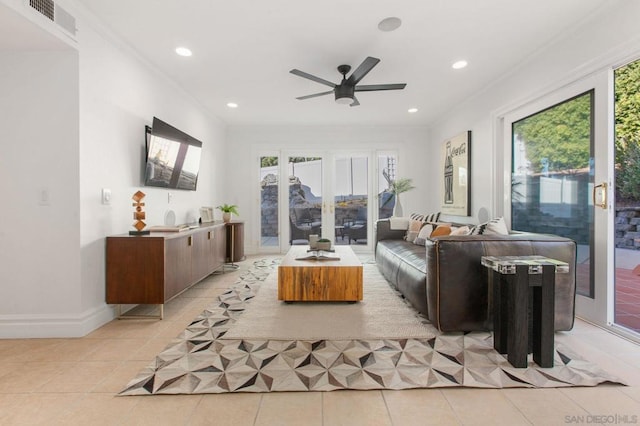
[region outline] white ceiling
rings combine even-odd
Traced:
[[[229,125],[261,124],[336,125],[367,124],[400,125],[426,125],[444,114],[461,101],[485,88],[520,65],[528,58],[593,14],[610,0],[326,0],[314,2],[299,0],[226,1],[216,0],[81,0],[82,4],[117,35],[196,98]],[[300,101],[295,97],[330,90],[326,86],[289,74],[295,68],[334,82],[339,82],[338,64],[350,64],[354,69],[368,56],[378,57],[382,61],[362,80],[360,84],[408,83],[403,91],[362,92],[357,95],[361,106],[353,107],[336,104],[331,95]],[[403,25],[394,32],[380,32],[377,27],[379,21],[388,16],[400,17]],[[189,58],[178,57],[173,50],[180,44],[188,47],[195,53]],[[467,59],[469,67],[456,71],[450,67],[457,59]],[[226,105],[230,101],[240,104],[238,109],[229,109]],[[411,106],[420,109],[415,115],[406,113]]]

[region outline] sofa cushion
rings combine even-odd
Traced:
[[[376,265],[382,274],[392,285],[396,287],[414,308],[428,317],[427,305],[426,286],[426,265],[425,248],[403,240],[380,240],[376,246]]]
[[[401,240],[383,240],[385,241],[380,241],[378,245],[383,247],[389,251],[390,255],[397,258],[426,274],[426,263],[425,250],[424,246],[420,246]]]

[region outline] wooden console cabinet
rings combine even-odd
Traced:
[[[226,247],[226,254],[227,262],[232,264],[237,261],[241,261],[245,259],[244,250],[244,222],[240,221],[231,221],[226,223],[227,230],[226,233],[227,242]]]
[[[226,256],[226,228],[223,222],[202,225],[192,230],[180,232],[163,232],[140,236],[121,235],[106,237],[106,303],[111,304],[163,304],[224,265]]]

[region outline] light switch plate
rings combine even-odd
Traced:
[[[106,205],[110,205],[111,203],[111,190],[107,188],[103,188],[102,191],[102,204]]]

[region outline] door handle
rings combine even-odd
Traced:
[[[592,197],[594,206],[596,206],[606,210],[607,208],[607,187],[608,187],[606,182],[602,182],[601,184],[595,185],[593,189],[593,193]],[[597,201],[600,200],[600,202]]]

